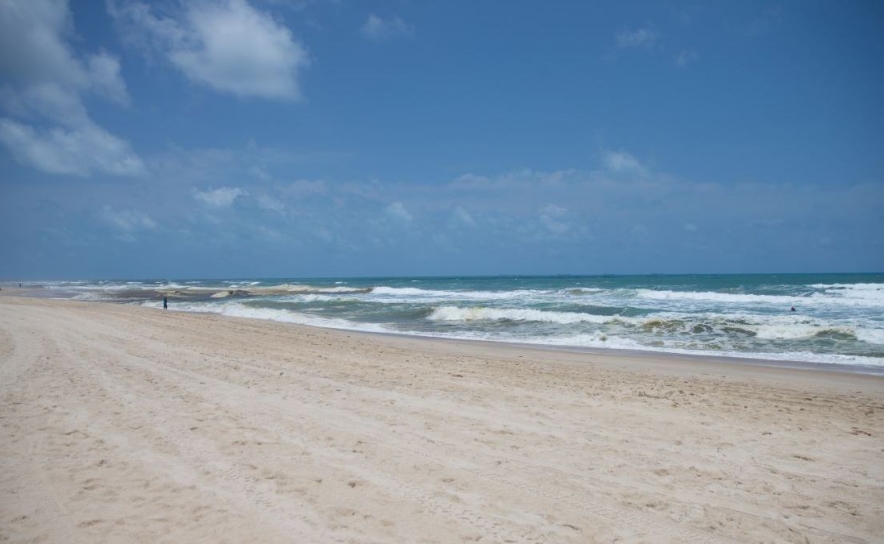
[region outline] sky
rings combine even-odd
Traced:
[[[548,2],[289,0],[0,0],[0,279],[200,278],[552,274],[867,272],[884,271],[884,3],[876,0]]]

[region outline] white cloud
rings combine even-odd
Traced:
[[[605,152],[603,156],[603,160],[606,170],[611,173],[618,174],[632,174],[645,175],[647,170],[637,159],[630,154],[622,150],[617,152],[611,151]]]
[[[542,213],[551,217],[561,217],[568,213],[566,209],[556,205],[552,204],[548,204],[541,209]]]
[[[0,5],[0,70],[8,81],[0,94],[0,106],[11,116],[50,122],[48,127],[39,129],[8,118],[0,118],[0,139],[18,161],[49,173],[87,175],[97,172],[119,175],[137,175],[144,172],[144,166],[127,142],[95,124],[89,116],[82,95],[93,93],[120,104],[128,104],[129,98],[125,83],[121,76],[119,59],[105,52],[83,56],[76,55],[70,44],[74,31],[73,22],[66,0],[4,0]]]
[[[567,209],[552,204],[548,204],[541,209],[539,217],[540,221],[549,232],[556,235],[561,235],[567,232],[570,228],[564,219],[567,214]]]
[[[139,229],[154,229],[156,225],[152,218],[143,212],[131,210],[122,210],[116,211],[108,206],[104,206],[100,214],[101,218],[111,225],[123,231],[131,231]]]
[[[310,195],[320,195],[328,193],[328,188],[326,182],[322,180],[314,180],[300,179],[294,181],[287,185],[281,188],[281,191],[296,197],[304,197]]]
[[[692,50],[681,50],[676,56],[674,61],[677,66],[682,68],[686,67],[690,64],[697,60],[698,56],[697,52]]]
[[[52,0],[4,0],[0,5],[0,67],[3,73],[15,80],[29,82],[51,80],[57,80],[77,85],[83,82],[84,76],[82,67],[67,44],[73,30],[72,20],[66,1]]]
[[[370,14],[360,30],[361,35],[367,39],[374,41],[383,41],[402,36],[405,37],[410,37],[414,35],[414,27],[396,16],[386,20],[374,14]]]
[[[298,71],[309,64],[309,57],[305,49],[293,36],[289,29],[275,20],[268,14],[253,7],[244,0],[227,0],[223,2],[188,2],[176,17],[155,16],[150,6],[138,1],[124,1],[108,0],[108,9],[129,41],[139,43],[150,51],[159,51],[192,82],[242,97],[256,97],[274,99],[299,99]]]
[[[91,123],[90,119],[79,93],[62,83],[51,81],[43,81],[20,86],[10,93],[15,98],[17,108],[11,113],[24,117],[41,116],[53,122],[68,126],[75,126]]]
[[[253,165],[249,170],[249,172],[259,179],[264,181],[268,181],[272,179],[272,176],[268,173],[266,169],[262,167],[257,165]]]
[[[256,225],[251,227],[259,236],[265,240],[283,240],[284,238],[281,233],[275,230],[270,228],[263,225]]]
[[[471,173],[467,173],[460,176],[452,181],[451,185],[455,187],[468,188],[491,188],[495,183],[487,177],[476,175]]]
[[[80,94],[94,92],[121,104],[126,104],[129,100],[125,83],[120,74],[120,65],[117,58],[105,52],[100,52],[80,59],[74,52],[69,43],[74,33],[73,22],[66,0],[4,0],[0,5],[0,69],[19,91],[51,85],[60,93],[65,94],[70,107],[82,107]],[[34,93],[34,101],[39,101],[39,93]]]
[[[625,30],[619,33],[616,38],[618,48],[626,48],[653,47],[659,35],[651,28],[640,28],[635,30]]]
[[[285,209],[285,206],[283,202],[269,195],[264,194],[257,197],[256,201],[259,207],[263,209],[280,213],[283,213]]]
[[[388,216],[399,222],[407,224],[413,220],[412,214],[406,209],[402,203],[397,201],[388,206],[385,211]]]
[[[476,227],[476,222],[470,213],[460,205],[459,205],[454,208],[451,218],[449,222],[449,226],[454,227],[466,226],[467,227],[472,228]]]
[[[222,187],[221,188],[202,192],[194,190],[193,196],[196,200],[215,207],[230,207],[238,197],[248,195],[247,191],[240,188]]]
[[[71,129],[57,127],[46,130],[41,130],[7,119],[0,119],[0,140],[10,151],[16,160],[48,173],[87,176],[93,172],[100,172],[124,176],[142,174],[145,170],[143,163],[132,150],[128,142],[117,137],[91,122]]]
[[[119,60],[115,57],[110,55],[105,52],[100,53],[92,56],[88,59],[88,69],[89,77],[92,87],[96,92],[117,103],[123,105],[128,105],[129,98],[125,83],[120,74],[120,65]]]

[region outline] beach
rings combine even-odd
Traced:
[[[655,354],[574,352],[517,345],[383,335],[217,315],[168,311],[143,306],[20,297],[5,287],[0,296],[0,542],[423,542],[884,542],[884,377],[852,373],[737,363],[708,358]]]

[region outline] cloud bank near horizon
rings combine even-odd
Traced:
[[[93,213],[89,202],[72,205],[80,187],[59,191],[58,206],[67,201],[68,215],[54,219],[48,216],[36,246],[64,245],[74,235],[83,254],[105,252],[109,237],[129,259],[149,261],[148,255],[182,254],[208,259],[217,252],[236,257],[216,271],[221,275],[248,275],[254,264],[236,264],[236,260],[258,260],[265,275],[364,275],[456,273],[502,273],[512,269],[526,273],[721,272],[754,263],[741,271],[792,270],[797,266],[823,269],[834,263],[802,257],[809,247],[845,256],[845,270],[875,263],[875,256],[851,257],[860,248],[875,244],[881,220],[876,213],[884,197],[884,186],[875,183],[830,187],[791,183],[778,184],[693,182],[657,172],[624,150],[599,152],[596,170],[516,171],[490,176],[467,174],[429,185],[406,181],[293,179],[286,175],[287,163],[278,152],[255,149],[201,151],[202,159],[162,156],[150,161],[152,171],[163,171],[150,188],[133,197],[124,190],[111,190],[104,196],[111,203]],[[212,179],[211,184],[179,185],[175,179]],[[832,235],[843,224],[851,224],[850,238]],[[177,275],[194,275],[199,267],[183,266]],[[194,162],[206,169],[204,175],[194,176]]]

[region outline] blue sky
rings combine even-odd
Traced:
[[[270,277],[397,275],[884,271],[884,5],[877,1],[689,2],[558,2],[195,0],[3,0],[0,14],[0,278]]]

